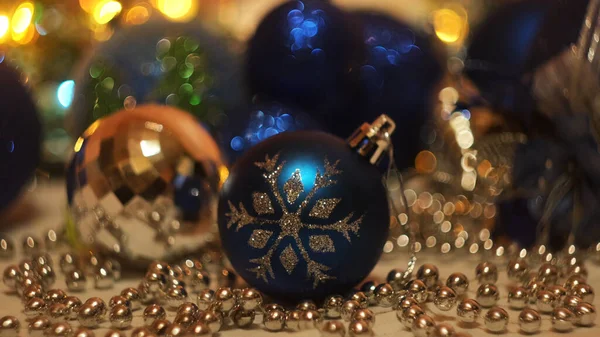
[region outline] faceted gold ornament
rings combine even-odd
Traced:
[[[184,112],[171,107],[148,105],[129,110],[124,110],[92,124],[76,143],[74,156],[67,173],[70,213],[68,231],[70,239],[75,245],[115,256],[134,265],[155,260],[172,261],[185,255],[196,252],[207,242],[208,233],[215,230],[217,193],[228,172],[223,164],[217,144],[193,117]],[[266,232],[256,236],[256,245],[264,245]]]
[[[338,162],[330,163],[326,157],[324,161],[325,173],[317,171],[314,185],[303,200],[299,200],[299,195],[305,191],[301,178],[303,173],[297,168],[283,186],[283,196],[277,185],[277,181],[285,165],[285,161],[279,162],[279,153],[271,158],[267,155],[264,162],[255,162],[256,166],[264,170],[263,177],[269,186],[274,201],[283,211],[282,217],[278,220],[273,220],[252,216],[240,202],[237,207],[229,200],[229,212],[225,215],[228,220],[227,228],[237,231],[247,225],[258,225],[260,229],[254,229],[248,241],[249,246],[258,249],[268,248],[266,253],[261,257],[249,261],[257,266],[250,269],[258,278],[268,282],[268,278],[275,279],[271,264],[274,252],[285,238],[292,237],[292,242],[286,246],[278,257],[286,272],[291,275],[300,261],[304,261],[307,266],[307,277],[313,280],[313,288],[326,281],[335,277],[327,274],[329,267],[315,261],[310,258],[308,251],[320,253],[332,253],[336,251],[334,243],[327,231],[334,231],[342,234],[345,239],[351,242],[350,232],[358,236],[359,225],[362,221],[362,216],[355,218],[352,212],[342,219],[334,220],[325,226],[318,226],[325,233],[310,236],[307,242],[303,242],[298,232],[303,229],[316,229],[317,225],[302,222],[300,215],[317,192],[321,189],[336,183],[332,178],[342,172],[336,168]],[[328,219],[335,208],[342,200],[341,198],[318,199],[309,212],[309,217],[321,219]],[[273,214],[274,210],[271,197],[267,193],[257,191],[252,194],[253,208],[258,215]],[[279,225],[281,229],[280,233],[275,239],[270,241],[273,232],[266,229],[270,225]]]

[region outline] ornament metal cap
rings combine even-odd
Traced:
[[[391,145],[391,135],[394,131],[396,127],[395,122],[388,116],[382,113],[372,124],[365,123],[361,126],[348,138],[347,142],[351,148],[356,150],[360,155],[368,158],[369,162],[374,165],[378,164],[382,157],[382,155],[386,153]]]

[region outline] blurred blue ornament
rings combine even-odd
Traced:
[[[427,145],[420,138],[421,129],[431,119],[433,107],[432,94],[443,73],[442,66],[438,60],[442,60],[444,55],[436,55],[435,48],[429,36],[418,32],[406,24],[386,15],[367,12],[359,12],[354,15],[363,26],[363,41],[369,55],[363,65],[356,68],[361,89],[360,96],[361,103],[354,106],[344,117],[344,122],[332,125],[330,131],[339,136],[352,132],[351,126],[359,124],[363,120],[372,120],[382,113],[387,115],[397,122],[397,129],[392,138],[395,149],[395,159],[399,168],[412,167],[416,154]]]
[[[2,107],[0,111],[0,211],[6,208],[16,198],[23,187],[32,176],[39,162],[41,147],[41,125],[32,99],[27,90],[21,83],[19,74],[5,62],[0,62],[0,103]]]
[[[378,261],[389,230],[389,211],[386,191],[382,183],[382,173],[364,157],[354,152],[344,140],[329,134],[316,131],[299,131],[278,134],[251,148],[235,163],[223,188],[219,206],[219,227],[223,248],[236,271],[252,286],[279,299],[294,301],[305,299],[319,300],[330,294],[346,293],[366,277]]]
[[[306,1],[288,1],[276,8],[263,19],[249,43],[246,62],[246,72],[250,93],[293,107],[297,107],[311,113],[312,118],[326,125],[332,125],[345,116],[356,101],[359,88],[351,70],[360,66],[366,56],[359,27],[352,17],[326,1],[308,0]]]
[[[589,0],[576,0],[567,2],[560,0],[525,0],[503,6],[484,20],[481,26],[476,27],[468,50],[468,56],[465,66],[466,74],[477,86],[483,97],[495,107],[500,109],[510,117],[518,120],[528,126],[535,123],[535,118],[529,113],[534,107],[529,87],[530,74],[537,68],[568,47],[572,43],[576,41]]]
[[[137,104],[154,103],[170,105],[191,113],[216,133],[228,126],[230,120],[237,118],[231,115],[241,107],[245,98],[241,76],[239,55],[233,52],[232,41],[227,37],[217,34],[214,29],[209,29],[199,22],[182,23],[170,22],[156,15],[143,25],[118,27],[111,38],[97,47],[89,58],[78,67],[82,71],[75,80],[75,94],[69,114],[69,130],[74,134],[81,134],[90,123],[121,109],[133,109]]]

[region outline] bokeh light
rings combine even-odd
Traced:
[[[73,98],[75,86],[75,82],[72,80],[67,80],[60,84],[57,91],[57,98],[62,107],[67,108],[71,105]]]
[[[188,21],[194,17],[197,14],[198,6],[197,7],[198,2],[194,0],[157,0],[157,7],[165,16],[174,21]]]
[[[96,6],[101,0],[79,0],[80,7],[85,11],[89,13],[90,13],[94,10]]]
[[[466,26],[466,20],[453,9],[444,8],[434,12],[433,17],[433,24],[436,35],[439,39],[445,43],[451,44],[456,43],[461,41],[465,34]]]
[[[120,2],[116,1],[108,0],[110,1],[101,1],[95,6],[93,15],[94,19],[97,23],[102,25],[107,23],[111,21],[114,17],[120,13],[122,9],[122,6]]]
[[[2,40],[6,36],[8,32],[10,27],[10,23],[9,18],[5,15],[0,15],[0,40]]]
[[[126,16],[125,21],[128,24],[136,25],[140,25],[148,21],[151,15],[151,8],[144,4],[140,4],[135,6],[128,11]]]
[[[18,6],[14,13],[12,17],[12,30],[14,34],[18,35],[25,34],[31,23],[33,18],[34,12],[34,5],[30,2],[25,2]]]

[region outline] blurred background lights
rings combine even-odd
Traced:
[[[71,105],[73,98],[75,86],[75,82],[72,80],[68,80],[63,82],[59,85],[57,92],[57,98],[59,102],[62,107],[67,108]]]
[[[0,40],[2,40],[7,34],[9,30],[10,26],[9,18],[5,15],[0,15]]]
[[[468,30],[468,26],[466,12],[462,7],[457,8],[445,8],[437,10],[433,14],[433,26],[437,37],[443,42],[449,44],[454,44],[461,43],[465,36]]]
[[[109,0],[111,1],[102,1],[96,4],[93,15],[94,19],[97,23],[102,25],[107,23],[111,21],[114,17],[120,13],[122,9],[121,2]]]
[[[194,0],[157,0],[157,7],[165,16],[174,21],[188,21],[194,17],[197,13],[198,7],[198,1]]]
[[[128,24],[136,25],[140,25],[148,21],[151,15],[151,8],[144,4],[140,4],[135,6],[128,11],[126,16],[125,21]]]
[[[12,29],[13,33],[18,34],[24,34],[29,27],[32,21],[34,13],[34,5],[29,2],[25,2],[18,6],[13,15],[12,20]]]

